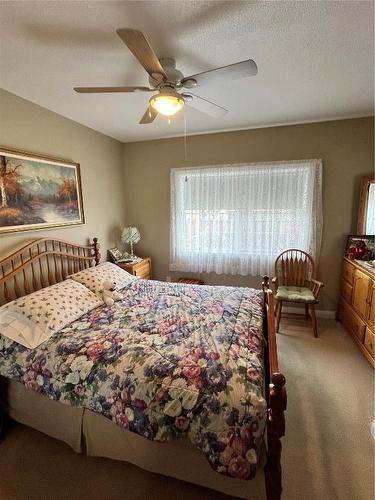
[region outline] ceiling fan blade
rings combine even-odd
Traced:
[[[149,124],[153,122],[158,115],[158,112],[151,106],[149,106],[146,110],[139,123],[142,124]]]
[[[249,59],[244,61],[221,67],[184,78],[181,81],[181,86],[183,87],[186,81],[186,87],[189,88],[189,80],[196,81],[196,86],[213,84],[218,83],[222,83],[226,80],[244,78],[257,75],[258,69],[256,64],[253,60]],[[191,86],[195,86],[194,82]]]
[[[186,104],[196,109],[213,117],[218,118],[223,116],[227,114],[228,110],[206,99],[196,95],[189,92],[189,94],[194,98],[191,100],[187,100]],[[184,94],[181,95],[184,96]]]
[[[156,74],[162,75],[163,79],[166,80],[167,76],[154,51],[141,31],[126,28],[116,30],[117,33],[122,40],[152,78]]]
[[[126,92],[147,92],[155,90],[147,87],[138,86],[140,87],[74,87],[74,90],[79,93],[114,93],[119,92],[117,93]]]

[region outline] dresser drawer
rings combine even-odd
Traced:
[[[354,279],[355,268],[350,262],[344,261],[343,266],[343,277],[349,284],[353,285]]]
[[[364,343],[365,347],[374,359],[375,357],[375,335],[367,326],[365,334]]]
[[[346,280],[342,280],[341,289],[341,293],[343,298],[350,304],[352,303],[352,298],[353,288]]]
[[[349,304],[344,300],[342,300],[340,310],[340,319],[345,327],[348,329],[353,336],[362,343],[364,339],[364,337],[366,326],[365,322],[357,315]]]
[[[372,331],[375,332],[375,281],[373,281],[371,285],[371,288],[368,299],[369,304],[367,318],[368,323]]]
[[[354,275],[354,281],[353,290],[352,305],[357,314],[361,317],[366,321],[369,307],[372,281],[371,278],[359,270],[357,269]]]

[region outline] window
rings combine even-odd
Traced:
[[[287,248],[297,248],[307,251],[317,258],[320,246],[322,223],[321,187],[322,163],[319,159],[298,161],[241,165],[233,165],[171,170],[171,254],[170,271],[209,272],[258,276],[271,271],[275,257]]]

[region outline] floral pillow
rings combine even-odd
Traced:
[[[38,346],[60,330],[89,311],[103,304],[102,300],[80,283],[69,279],[63,282],[47,287],[13,301],[0,307],[0,334],[29,348],[34,348]]]
[[[116,288],[121,289],[130,284],[133,280],[137,278],[113,263],[106,262],[97,266],[85,269],[68,277],[84,285],[94,293],[99,294],[103,291],[103,281],[110,281],[116,283]]]

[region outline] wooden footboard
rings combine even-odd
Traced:
[[[279,372],[277,350],[273,294],[269,286],[269,276],[263,276],[262,288],[264,293],[264,333],[267,343],[265,360],[266,396],[268,409],[267,426],[267,443],[268,449],[265,473],[267,500],[277,500],[281,498],[282,488],[281,453],[282,448],[281,439],[285,432],[285,421],[284,412],[287,406],[287,397],[285,385],[286,381],[284,375]]]

